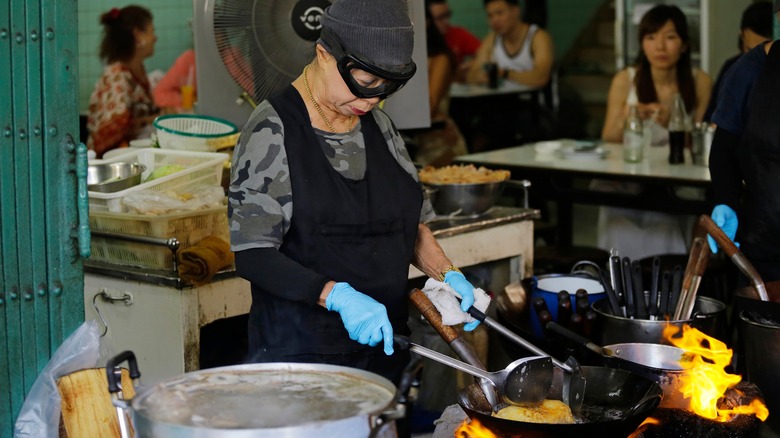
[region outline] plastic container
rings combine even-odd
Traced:
[[[187,114],[177,114],[160,116],[155,119],[153,124],[156,129],[158,144],[163,149],[187,150],[192,151],[212,152],[235,145],[239,133],[236,125],[226,120],[213,117]]]
[[[569,293],[572,304],[572,309],[576,308],[576,298],[575,294],[578,289],[585,289],[588,293],[588,300],[591,304],[599,300],[605,296],[603,287],[600,282],[594,279],[583,275],[571,274],[550,274],[532,278],[531,302],[538,297],[543,297],[554,321],[558,321],[558,293],[564,289]],[[536,337],[540,339],[544,338],[544,331],[540,324],[536,311],[532,307],[529,308],[530,318],[530,326],[533,333]]]
[[[89,223],[92,230],[129,234],[148,237],[169,238],[175,237],[180,243],[179,251],[195,244],[207,236],[215,236],[229,242],[229,231],[226,205],[207,209],[158,215],[147,215],[124,213],[90,213]],[[107,237],[91,236],[91,260],[101,262],[164,270],[173,268],[173,252],[166,247],[120,240]]]
[[[120,191],[109,193],[88,191],[90,215],[94,212],[113,212],[118,213],[127,211],[122,202],[122,198],[133,191],[144,190],[152,190],[160,192],[171,191],[180,194],[193,189],[201,185],[220,185],[225,161],[229,160],[229,155],[224,153],[200,152],[165,150],[154,148],[145,148],[141,149],[130,149],[127,153],[119,155],[107,160],[92,160],[89,164],[97,164],[115,162],[136,162],[147,166],[140,179],[144,182],[154,170],[162,166],[171,165],[181,166],[186,169]]]

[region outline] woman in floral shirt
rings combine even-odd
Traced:
[[[120,9],[114,8],[102,15],[100,20],[105,29],[100,49],[100,57],[106,64],[102,75],[97,82],[90,99],[87,126],[89,133],[87,144],[88,148],[95,151],[98,158],[111,149],[127,146],[129,141],[138,137],[146,126],[150,125],[158,110],[154,105],[146,72],[143,62],[154,53],[154,46],[157,40],[150,11],[143,7],[131,5]]]

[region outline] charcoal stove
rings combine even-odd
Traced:
[[[684,409],[664,408],[657,408],[631,438],[696,438],[700,437],[717,438],[752,438],[759,437],[762,429],[762,422],[754,415],[738,415],[726,422],[720,422],[702,417],[693,412]],[[763,399],[760,389],[754,384],[743,381],[728,391],[719,406],[726,408],[732,408],[739,405],[747,405],[756,398]]]

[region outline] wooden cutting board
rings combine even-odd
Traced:
[[[84,369],[64,376],[58,380],[58,387],[62,401],[62,409],[60,433],[61,438],[95,437],[108,438],[121,438],[117,412],[111,401],[105,368]],[[122,381],[123,395],[125,399],[133,399],[135,392],[127,369],[122,369]],[[130,435],[134,436],[134,432],[130,424]]]

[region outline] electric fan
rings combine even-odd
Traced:
[[[224,118],[242,128],[256,104],[280,91],[295,79],[314,56],[314,45],[319,36],[321,15],[331,2],[327,0],[193,0],[198,99],[197,113]],[[415,29],[415,45],[413,57],[418,67],[417,74],[404,88],[386,102],[385,108],[399,129],[430,126],[428,103],[427,70],[424,23],[425,24],[423,0],[410,0],[410,13]]]

